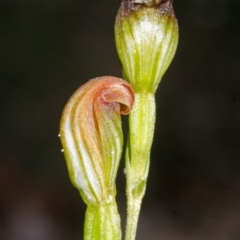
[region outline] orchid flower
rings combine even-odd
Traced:
[[[127,200],[127,209],[126,240],[135,240],[137,225],[142,199],[145,193],[150,161],[150,152],[152,144],[155,126],[156,105],[155,102],[155,93],[162,77],[166,71],[172,60],[176,51],[178,40],[178,24],[173,11],[172,1],[168,0],[122,0],[116,19],[115,26],[115,39],[118,54],[123,66],[123,73],[124,77],[133,87],[135,94],[135,104],[129,116],[129,136],[126,154]]]
[[[134,102],[134,94],[131,85],[122,79],[108,76],[94,79],[81,86],[71,97],[67,103],[63,111],[60,126],[60,137],[63,147],[70,178],[73,184],[80,192],[83,199],[88,206],[85,219],[85,228],[84,239],[91,240],[104,239],[102,240],[121,239],[120,219],[115,201],[116,189],[115,184],[117,172],[122,151],[123,140],[120,114],[128,114],[132,107]]]

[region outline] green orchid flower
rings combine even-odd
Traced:
[[[100,239],[105,240],[117,240],[121,239],[121,234],[120,219],[115,201],[116,191],[115,182],[122,151],[123,140],[120,114],[128,114],[134,103],[134,94],[132,88],[129,83],[121,79],[113,77],[101,77],[89,81],[78,89],[72,96],[67,103],[63,112],[60,125],[60,137],[63,147],[69,173],[72,184],[79,190],[84,202],[88,205],[85,220],[84,239],[89,240],[96,240]]]

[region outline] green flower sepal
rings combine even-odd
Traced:
[[[70,178],[73,184],[79,191],[84,201],[88,205],[85,220],[84,240],[121,240],[121,233],[120,218],[117,210],[117,206],[115,201],[116,189],[115,185],[117,172],[122,151],[123,140],[120,114],[128,114],[132,107],[134,102],[134,94],[132,88],[129,83],[121,79],[113,77],[102,77],[91,80],[82,86],[74,93],[65,106],[62,116],[60,126],[60,138],[62,143]]]
[[[123,66],[123,73],[126,80],[131,83],[136,93],[146,92],[154,94],[160,81],[172,60],[175,53],[178,41],[178,24],[173,11],[171,0],[123,0],[120,7],[116,18],[115,27],[115,40],[118,53]]]

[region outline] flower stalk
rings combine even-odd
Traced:
[[[125,238],[126,240],[135,239],[136,234],[137,226],[141,205],[142,200],[145,193],[150,161],[150,152],[153,139],[154,130],[155,122],[155,99],[153,94],[135,94],[135,103],[133,108],[129,116],[129,136],[126,154],[125,165],[126,163],[127,189],[126,187],[127,199],[127,214],[126,233]]]
[[[117,208],[116,202],[115,200],[111,202],[106,204],[100,205],[88,205],[85,217],[84,232],[85,240],[100,240],[98,239],[105,240],[116,240],[114,239],[120,240],[121,238],[120,220]]]

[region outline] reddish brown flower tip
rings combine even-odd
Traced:
[[[101,202],[106,202],[111,201],[115,194],[115,183],[116,175],[122,151],[122,134],[120,114],[128,114],[132,107],[134,102],[134,94],[131,85],[125,81],[119,78],[107,76],[94,79],[81,86],[71,97],[65,107],[62,116],[60,126],[60,135],[69,172],[70,177],[73,183],[80,191],[84,199],[87,204],[95,204]]]

